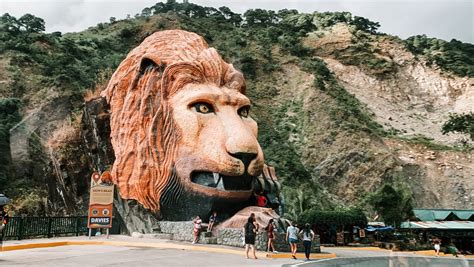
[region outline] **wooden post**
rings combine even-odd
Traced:
[[[88,233],[89,239],[91,239],[91,236],[92,230],[93,229],[89,228],[89,232]]]
[[[109,228],[107,228],[106,231],[106,238],[109,239]]]

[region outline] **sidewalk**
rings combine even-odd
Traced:
[[[176,241],[163,239],[147,238],[134,238],[129,236],[119,235],[111,235],[108,239],[104,236],[88,238],[87,236],[71,237],[64,237],[36,239],[14,240],[4,241],[2,251],[8,251],[26,249],[42,248],[62,246],[73,245],[96,245],[117,246],[134,247],[183,250],[198,251],[239,255],[244,256],[246,252],[241,248],[219,245],[192,244],[184,241]],[[261,251],[257,251],[256,255],[260,258],[288,259],[292,258],[290,253],[269,253]],[[336,257],[335,253],[327,253],[317,254],[313,253],[310,259],[327,259]],[[300,253],[296,256],[300,259],[304,259],[304,254]]]

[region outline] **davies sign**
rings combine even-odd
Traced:
[[[113,205],[114,187],[112,182],[110,173],[106,171],[100,175],[96,172],[93,173],[91,179],[91,184],[90,199],[88,215],[88,228],[112,228]]]

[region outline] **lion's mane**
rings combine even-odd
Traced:
[[[215,49],[209,47],[203,38],[197,34],[180,30],[170,30],[155,33],[145,39],[139,46],[132,50],[122,62],[112,76],[107,87],[102,94],[110,105],[111,111],[110,125],[111,129],[111,140],[116,159],[111,170],[114,182],[119,188],[122,199],[135,199],[145,207],[155,212],[160,212],[160,199],[164,190],[171,187],[175,189],[173,197],[179,196],[185,188],[176,185],[180,184],[179,179],[173,171],[181,134],[173,121],[173,107],[168,104],[168,99],[188,83],[204,83],[231,88],[245,94],[245,84],[242,74],[234,69],[232,65],[224,62]]]

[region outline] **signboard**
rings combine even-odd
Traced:
[[[106,171],[100,175],[96,172],[92,173],[91,181],[90,200],[88,214],[88,228],[111,228],[112,226],[113,207],[114,187],[111,177],[110,173]]]
[[[366,237],[365,236],[365,230],[364,229],[360,229],[359,232],[359,236],[362,238]]]
[[[339,231],[341,232],[337,232],[336,236],[336,240],[338,245],[344,245],[344,231]]]

